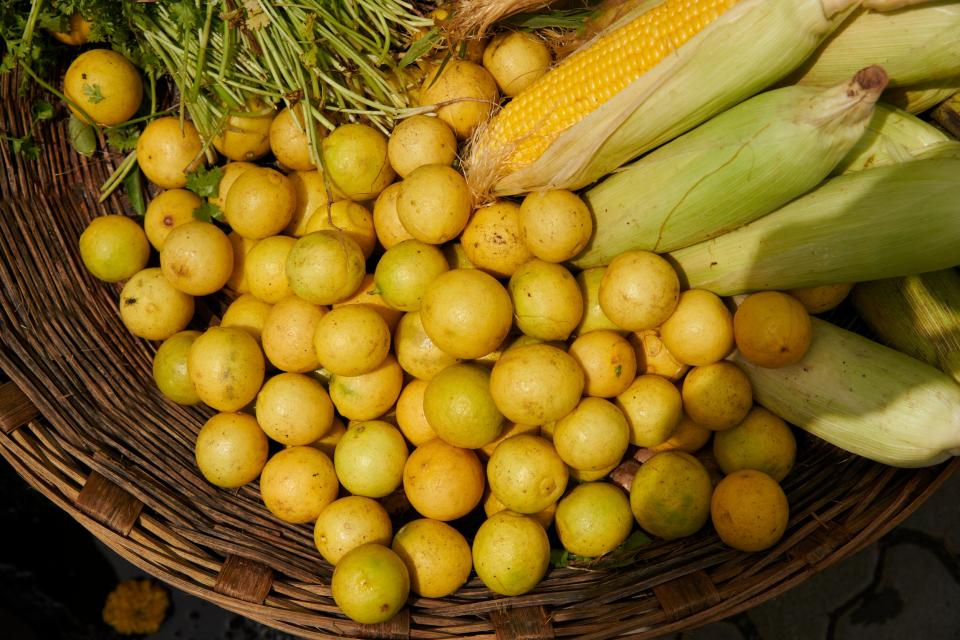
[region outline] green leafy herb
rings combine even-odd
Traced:
[[[222,179],[223,173],[222,169],[218,167],[209,168],[201,166],[195,170],[188,173],[187,176],[186,188],[201,197],[207,197],[214,196],[218,193],[220,180]]]
[[[72,114],[68,123],[68,133],[70,142],[74,149],[79,153],[86,156],[91,156],[96,150],[96,133],[94,127],[79,119]]]
[[[398,67],[404,68],[415,62],[424,55],[429,52],[441,37],[439,29],[434,27],[418,40],[411,45],[400,61]]]
[[[37,100],[32,107],[32,113],[34,121],[44,121],[52,119],[54,115],[54,108],[51,103],[43,100]]]
[[[207,201],[203,201],[201,205],[194,209],[193,213],[193,217],[198,220],[206,222],[219,221],[224,221],[223,211],[218,206]]]
[[[566,10],[549,11],[533,13],[519,13],[505,19],[504,23],[527,30],[532,30],[548,28],[569,29],[578,29],[582,28],[586,20],[596,12],[588,9],[570,9]]]
[[[93,104],[101,103],[104,100],[99,83],[91,85],[85,83],[82,88],[82,93],[87,97],[87,101]]]
[[[10,143],[12,151],[17,155],[28,160],[36,160],[39,156],[40,150],[39,146],[31,134],[20,137],[4,136]]]
[[[127,126],[125,127],[113,127],[106,130],[106,135],[108,143],[117,150],[122,152],[131,151],[135,148],[141,131],[136,126]]]

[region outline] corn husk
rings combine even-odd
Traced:
[[[791,79],[799,83],[825,86],[835,84],[866,65],[875,64],[883,66],[889,74],[891,86],[910,86],[960,76],[960,3],[954,0],[927,3],[890,12],[878,12],[858,9],[844,23]]]
[[[955,268],[926,273],[861,283],[856,286],[852,295],[853,303],[860,316],[883,342],[904,353],[937,367],[960,383],[960,275]]]
[[[936,464],[960,452],[960,387],[950,377],[925,363],[817,318],[812,318],[812,343],[806,355],[797,364],[775,369],[758,367],[747,362],[737,352],[731,357],[748,375],[757,402],[785,420],[847,451],[886,464],[899,467],[922,467]]]
[[[864,134],[833,170],[836,175],[887,165],[928,158],[941,157],[960,158],[960,143],[935,127],[907,112],[881,102],[877,104],[875,110]]]
[[[777,290],[880,279],[947,268],[960,261],[960,160],[935,158],[874,168],[830,179],[815,190],[772,213],[734,231],[669,254],[686,287],[707,289],[721,296],[761,290]]]
[[[908,112],[914,114],[922,113],[940,104],[960,91],[960,78],[949,78],[945,80],[939,80],[906,87],[894,87],[884,93],[882,100]]]
[[[477,137],[465,164],[472,189],[480,194],[509,195],[553,188],[578,189],[597,180],[632,159],[672,139],[778,81],[804,61],[851,10],[856,0],[742,0],[608,101],[561,134],[535,162],[517,169],[506,167],[510,150],[485,144],[483,132]],[[646,2],[609,28],[617,29],[649,6]],[[496,116],[486,129],[496,128]]]
[[[584,195],[595,219],[595,231],[587,247],[572,263],[582,269],[606,264],[622,251],[637,249],[661,252],[677,249],[732,230],[772,211],[818,185],[864,133],[875,103],[887,81],[881,68],[872,66],[841,85],[827,89],[791,86],[760,94],[734,107],[604,180]]]
[[[960,91],[934,109],[932,116],[938,124],[958,138],[960,138]]]

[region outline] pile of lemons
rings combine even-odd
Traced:
[[[134,335],[160,342],[152,369],[158,389],[174,403],[207,405],[218,411],[200,429],[196,443],[197,466],[209,483],[231,489],[258,479],[264,505],[278,518],[289,523],[313,523],[317,550],[334,567],[332,596],[347,615],[360,622],[386,621],[404,605],[410,591],[430,599],[450,595],[475,573],[496,594],[515,595],[531,591],[549,570],[551,536],[576,557],[598,557],[621,546],[636,526],[663,540],[693,535],[710,520],[724,543],[748,552],[775,545],[788,526],[788,503],[779,483],[793,467],[797,443],[783,420],[755,404],[745,372],[725,359],[736,347],[750,362],[772,367],[798,362],[811,342],[808,308],[819,312],[840,302],[846,289],[760,293],[732,302],[702,290],[683,290],[673,266],[653,252],[626,251],[605,267],[576,272],[564,265],[590,242],[594,221],[578,195],[559,189],[476,206],[456,163],[458,145],[480,121],[475,104],[467,101],[404,120],[388,135],[359,122],[313,133],[321,139],[322,170],[314,166],[301,106],[232,116],[211,147],[228,160],[208,201],[223,211],[221,223],[195,219],[203,200],[184,186],[209,149],[190,122],[164,116],[148,123],[136,147],[140,169],[162,192],[150,202],[142,225],[124,216],[97,217],[79,238],[81,256],[93,275],[110,282],[126,281],[119,296],[120,318]],[[189,330],[196,297],[225,292],[229,304],[215,325]],[[385,504],[401,492],[417,517],[395,530]],[[643,462],[619,487],[608,478],[626,458]],[[458,59],[449,72],[490,75],[480,64]],[[487,517],[476,531],[464,531],[465,516],[482,508]]]

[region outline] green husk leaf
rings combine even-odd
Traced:
[[[751,364],[736,352],[730,358],[743,369],[750,381],[756,401],[785,420],[847,451],[889,465],[907,468],[934,465],[960,452],[960,386],[939,370],[906,355],[814,317],[812,322],[812,340],[809,350],[798,363],[780,368],[765,368]]]
[[[761,94],[734,107],[611,176],[587,192],[585,198],[595,218],[595,230],[588,246],[572,261],[579,269],[603,265],[625,250],[671,251],[719,235],[763,216],[817,186],[863,134],[887,78],[878,67],[859,72],[856,78],[828,89],[791,86]]]
[[[887,278],[946,268],[956,264],[960,242],[960,216],[956,205],[960,200],[960,159],[936,158],[878,167],[833,178],[813,191],[762,218],[729,233],[668,254],[686,287],[707,289],[721,296],[771,289],[780,290]]]

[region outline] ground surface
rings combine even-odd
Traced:
[[[960,474],[949,481],[907,521],[871,547],[817,575],[786,594],[726,621],[674,636],[673,640],[804,640],[837,639],[903,640],[909,638],[945,640],[960,636]],[[7,640],[112,640],[119,638],[100,619],[103,601],[119,580],[141,576],[141,572],[105,548],[73,520],[31,489],[5,464],[0,463],[0,536],[0,636]],[[287,640],[292,638],[177,591],[172,591],[173,609],[159,632],[144,640]]]

